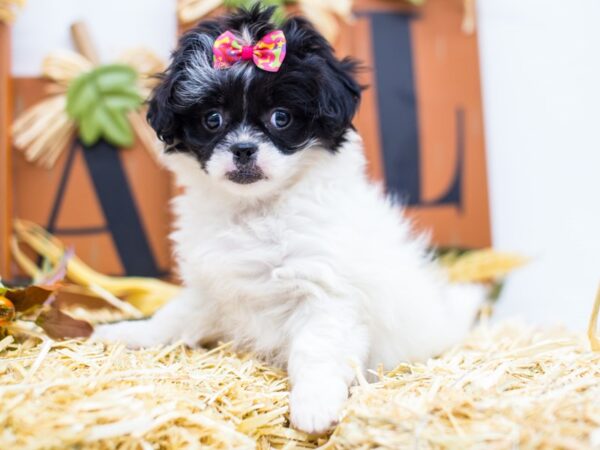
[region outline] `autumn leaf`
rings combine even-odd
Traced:
[[[72,293],[68,286],[58,284],[50,286],[39,286],[35,285],[22,288],[6,288],[0,285],[0,326],[4,326],[16,318],[23,319],[23,315],[30,316],[26,320],[34,320],[30,317],[35,316],[35,323],[43,329],[50,338],[57,339],[87,337],[92,334],[93,328],[88,322],[76,319],[61,311],[56,300],[60,298],[62,293],[68,293],[71,303],[78,301],[88,303],[94,299],[97,304],[100,299],[91,297],[90,295],[84,296],[79,292]],[[61,303],[65,303],[64,297]]]
[[[76,319],[54,307],[46,306],[36,319],[35,323],[45,331],[49,337],[56,340],[72,338],[89,337],[93,331],[93,327],[87,321]]]
[[[29,312],[37,307],[41,307],[54,293],[59,286],[38,286],[34,285],[23,288],[7,289],[4,296],[14,304],[16,312],[23,313]]]

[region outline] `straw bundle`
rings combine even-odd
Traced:
[[[463,345],[423,364],[403,364],[373,384],[354,387],[342,420],[329,441],[292,430],[288,425],[287,383],[283,373],[263,366],[249,356],[232,354],[225,345],[211,351],[189,350],[180,345],[139,351],[128,350],[121,346],[79,341],[58,342],[28,338],[18,343],[10,336],[0,342],[0,448],[118,448],[122,449],[245,448],[311,448],[325,443],[325,448],[355,449],[360,448],[455,448],[592,448],[600,445],[600,354],[589,351],[585,339],[562,330],[542,330],[512,322],[492,326],[485,324],[478,327]]]
[[[0,0],[0,22],[11,23],[13,22],[16,16],[16,10],[23,6],[25,4],[25,0]]]

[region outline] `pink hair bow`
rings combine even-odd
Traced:
[[[226,31],[219,36],[215,41],[213,47],[213,67],[216,69],[225,69],[230,67],[235,63],[241,60],[252,60],[257,67],[268,72],[277,72],[281,66],[286,54],[286,40],[282,30],[274,30],[266,35],[253,46],[244,46],[235,36],[231,31]]]

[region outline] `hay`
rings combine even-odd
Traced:
[[[0,362],[0,448],[62,448],[78,446],[88,449],[122,448],[126,449],[167,448],[171,449],[194,448],[243,449],[253,448],[256,440],[267,449],[266,442],[280,447],[297,439],[299,446],[315,447],[317,440],[286,427],[287,401],[287,384],[283,373],[265,367],[251,358],[234,355],[223,346],[208,352],[187,349],[180,345],[141,351],[128,350],[121,345],[110,345],[80,341],[57,342],[46,340],[37,345],[30,339],[18,345],[10,336],[0,343],[4,348]]]
[[[462,346],[424,364],[403,364],[374,384],[355,387],[343,418],[327,447],[345,449],[385,448],[446,449],[575,449],[600,448],[600,353],[592,353],[585,338],[560,329],[542,330],[516,323],[504,323],[494,327],[480,326]]]
[[[328,448],[453,448],[589,448],[600,445],[600,354],[591,352],[585,338],[560,330],[541,330],[510,322],[494,326],[480,325],[463,345],[423,364],[403,364],[374,384],[355,386],[343,418],[329,442],[290,429],[287,420],[288,408],[287,383],[283,373],[266,367],[249,357],[231,353],[226,345],[208,352],[187,349],[180,345],[141,351],[128,350],[122,346],[78,341],[56,342],[32,337],[19,341],[9,336],[0,341],[0,448],[170,449],[207,448],[257,448],[311,448],[323,443]]]

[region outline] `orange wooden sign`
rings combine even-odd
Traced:
[[[13,192],[15,217],[30,220],[48,229],[68,246],[73,246],[78,256],[95,269],[107,274],[159,276],[168,275],[172,268],[168,237],[171,219],[168,204],[172,191],[171,177],[137,140],[132,148],[117,149],[105,143],[86,148],[74,139],[70,148],[65,150],[53,168],[49,170],[26,161],[21,152],[13,150]],[[48,82],[39,78],[14,78],[14,115],[47,95]]]
[[[485,247],[491,244],[488,203],[487,182],[477,40],[476,36],[462,33],[463,5],[462,0],[427,0],[422,8],[411,8],[398,1],[359,0],[355,6],[356,22],[345,28],[336,47],[341,55],[349,54],[363,61],[369,69],[361,75],[363,83],[369,86],[356,119],[356,125],[364,138],[372,178],[384,181],[389,191],[408,204],[408,212],[420,229],[431,230],[434,242],[439,246],[462,247]]]
[[[0,21],[0,276],[8,278],[9,274],[9,263],[10,259],[9,240],[11,232],[12,210],[12,183],[10,141],[9,133],[11,120],[10,70],[10,30],[8,26]]]

